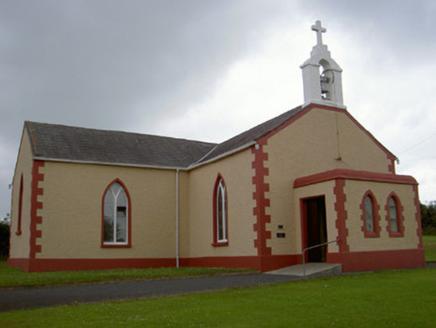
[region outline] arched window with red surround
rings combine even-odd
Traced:
[[[213,246],[224,246],[228,245],[228,211],[227,190],[226,185],[222,176],[219,173],[215,183],[213,195]]]
[[[102,215],[102,247],[131,247],[131,212],[130,197],[125,185],[118,179],[112,182],[106,189],[103,196]]]
[[[362,215],[361,218],[363,223],[362,230],[364,232],[364,236],[368,238],[375,238],[380,236],[380,223],[379,225],[380,218],[379,211],[380,207],[377,203],[376,199],[372,192],[369,189],[365,194],[363,198],[362,203],[360,207],[362,211]]]
[[[21,227],[22,225],[22,215],[23,197],[23,175],[21,175],[20,184],[19,195],[18,212],[17,229],[15,233],[17,234],[15,235],[21,235],[22,233]]]
[[[404,226],[403,222],[404,220],[403,211],[403,207],[400,200],[396,194],[393,191],[388,197],[386,206],[385,206],[387,226],[387,230],[390,237],[404,237]]]

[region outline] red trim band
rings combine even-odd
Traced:
[[[38,214],[38,209],[43,209],[43,203],[37,199],[39,195],[43,195],[44,191],[42,187],[39,187],[39,182],[44,180],[44,175],[39,172],[39,167],[44,167],[45,163],[44,161],[34,160],[33,163],[32,173],[31,196],[31,211],[30,234],[30,253],[29,255],[30,259],[34,259],[36,257],[36,253],[41,253],[42,249],[41,245],[37,245],[37,239],[42,237],[42,231],[38,229],[38,224],[42,224],[43,220],[42,216]]]
[[[342,264],[343,272],[360,271],[370,271],[375,270],[396,269],[425,267],[425,257],[423,249],[406,249],[404,250],[397,250],[375,251],[361,252],[339,253],[327,253],[327,263],[337,263]]]
[[[335,183],[334,191],[334,195],[336,196],[334,207],[337,214],[337,218],[335,223],[338,233],[337,239],[339,239],[338,244],[340,254],[341,253],[345,253],[349,252],[349,246],[347,240],[348,234],[348,230],[346,227],[346,221],[348,217],[348,214],[345,208],[345,204],[347,199],[345,193],[344,194],[345,180],[343,179],[337,179]]]
[[[33,259],[13,258],[8,260],[8,265],[28,272],[60,271],[96,270],[118,269],[135,268],[148,268],[171,267],[175,267],[175,258],[149,258],[127,259]]]
[[[294,188],[298,188],[322,182],[338,179],[380,182],[400,184],[404,184],[417,185],[417,181],[411,176],[399,175],[394,175],[390,174],[373,172],[363,171],[358,171],[343,169],[336,169],[324,172],[300,178],[296,179],[294,182]]]
[[[265,176],[269,176],[269,169],[264,166],[264,162],[268,160],[268,154],[263,151],[263,146],[267,144],[266,139],[261,139],[257,145],[252,147],[252,154],[254,154],[254,159],[252,163],[252,168],[256,171],[251,181],[255,187],[255,191],[253,194],[253,199],[255,200],[256,204],[253,210],[253,214],[256,218],[256,222],[253,226],[253,230],[257,233],[257,237],[254,243],[254,247],[258,249],[258,256],[271,255],[271,247],[267,247],[267,239],[271,239],[271,231],[266,231],[266,224],[271,222],[271,216],[266,214],[266,208],[270,206],[270,200],[264,194],[269,191],[269,184],[265,182]]]
[[[181,266],[186,267],[221,267],[237,269],[251,269],[263,272],[271,271],[285,267],[302,263],[302,259],[301,255],[269,255],[265,256],[240,256],[218,257],[181,258],[180,261]]]

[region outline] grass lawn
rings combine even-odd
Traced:
[[[428,235],[424,236],[423,237],[423,242],[424,246],[425,254],[426,261],[436,261],[436,236]]]
[[[64,272],[52,272],[30,273],[8,267],[5,261],[0,261],[0,287],[16,287],[20,286],[24,287],[37,286],[41,286],[57,284],[63,284],[86,283],[114,280],[141,279],[146,279],[189,276],[210,275],[243,271],[248,271],[246,270],[214,269],[206,268],[169,268],[147,269],[129,269],[107,270],[74,271]]]
[[[25,326],[40,327],[81,327],[85,326],[100,327],[116,326],[131,327],[160,327],[164,326],[177,327],[434,327],[436,318],[436,269],[416,269],[336,276],[328,278],[301,281],[281,284],[211,293],[197,294],[136,301],[113,302],[9,312],[0,314],[0,326],[9,327]]]

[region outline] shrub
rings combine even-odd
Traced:
[[[9,254],[10,234],[10,228],[9,221],[6,219],[2,220],[0,220],[0,259],[4,259],[8,258]]]
[[[436,206],[435,202],[430,202],[430,204],[429,205],[421,204],[420,208],[421,210],[421,218],[423,233],[425,235],[436,235]]]

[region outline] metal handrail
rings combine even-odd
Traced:
[[[316,245],[309,247],[304,249],[302,254],[303,260],[303,274],[304,278],[306,276],[305,263],[305,252],[312,249],[326,245],[336,242],[336,244],[339,240],[340,242],[340,238],[338,238],[336,239],[331,241]]]

